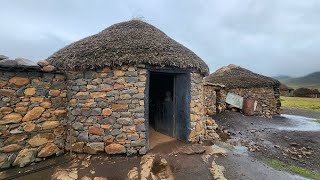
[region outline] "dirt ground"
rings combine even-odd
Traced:
[[[227,112],[219,114],[214,117],[220,128],[225,132],[229,133],[232,137],[227,142],[235,146],[246,147],[248,151],[247,153],[248,157],[239,156],[232,158],[232,155],[224,159],[218,158],[217,162],[224,166],[227,170],[226,177],[230,179],[256,179],[255,172],[259,172],[259,168],[262,161],[266,159],[277,159],[289,165],[293,165],[309,169],[320,173],[320,124],[310,120],[315,119],[320,119],[320,113],[314,112],[310,112],[292,109],[287,109],[282,112],[287,114],[270,119],[255,117],[247,117],[235,112]],[[237,168],[240,166],[249,166],[253,164],[254,172],[249,172],[252,168]],[[274,179],[267,173],[265,177],[261,177],[261,179]],[[250,158],[252,163],[244,163],[241,161],[248,161]],[[264,169],[263,173],[269,172],[268,169]],[[308,116],[312,119],[306,118],[300,116]],[[256,160],[260,161],[257,166]],[[290,177],[295,179],[300,177]],[[242,176],[247,178],[240,177]]]
[[[11,168],[5,171],[0,172],[0,179],[34,180],[53,179],[69,180],[80,179],[86,179],[105,180],[102,178],[107,178],[108,180],[143,179],[142,177],[149,172],[150,174],[147,179],[179,179],[183,180],[206,179],[214,179],[214,177],[210,170],[212,160],[211,155],[206,154],[206,148],[201,145],[186,144],[161,134],[161,135],[154,134],[156,138],[152,145],[153,145],[153,149],[145,156],[135,156],[129,157],[118,155],[120,156],[110,156],[103,154],[96,155],[74,154],[70,160],[68,153],[63,156],[49,159],[24,168]],[[204,161],[203,156],[207,155],[209,160]],[[45,168],[42,170],[31,172],[34,170],[40,169]],[[62,164],[55,165],[60,162]]]
[[[130,157],[122,156],[109,156],[104,154],[94,155],[87,155],[81,154],[73,155],[71,159],[68,153],[64,156],[51,158],[46,161],[22,168],[13,168],[0,172],[0,179],[16,179],[21,180],[54,179],[69,180],[80,179],[87,180],[91,179],[98,180],[102,180],[145,179],[170,179],[193,180],[218,179],[218,177],[230,179],[234,180],[261,179],[271,180],[276,179],[304,179],[306,178],[286,172],[273,169],[262,161],[265,159],[277,159],[288,164],[306,168],[320,173],[320,148],[320,123],[311,122],[309,118],[297,116],[301,115],[305,116],[309,115],[307,112],[293,109],[284,110],[284,115],[270,119],[255,117],[247,117],[235,112],[224,112],[214,117],[220,128],[223,139],[227,142],[216,142],[213,146],[211,142],[207,142],[202,145],[186,144],[166,136],[152,131],[150,138],[154,140],[149,146],[153,148],[144,156],[134,156]],[[309,117],[315,119],[320,119],[320,113],[311,113]]]

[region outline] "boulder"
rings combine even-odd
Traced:
[[[121,154],[126,153],[126,149],[123,145],[119,144],[112,143],[114,144],[111,144],[105,147],[105,152],[108,154]]]
[[[57,153],[60,149],[53,143],[48,143],[45,145],[46,146],[42,148],[38,154],[38,157],[47,157]]]
[[[19,152],[14,162],[13,161],[13,166],[16,166],[23,167],[31,163],[35,160],[37,152],[37,149],[36,148],[32,148],[30,149],[24,149]]]

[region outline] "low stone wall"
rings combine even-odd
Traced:
[[[65,133],[66,115],[65,104],[66,100],[65,77],[59,74],[45,73],[38,71],[20,72],[0,70],[0,168],[6,168],[13,166],[18,166],[22,167],[33,162],[40,161],[51,155],[58,155],[64,152],[66,135]]]
[[[147,149],[146,133],[147,127],[147,123],[145,123],[144,93],[145,89],[145,84],[147,77],[147,72],[144,66],[134,67],[123,66],[115,69],[106,68],[97,72],[92,71],[80,72],[73,72],[67,73],[69,112],[68,116],[72,124],[72,150],[78,153],[85,153],[94,154],[105,151],[108,154],[145,154]],[[70,143],[67,143],[67,149],[70,149]]]
[[[280,105],[279,107],[278,102],[279,98],[277,97],[279,93],[275,93],[275,91],[272,87],[268,88],[269,87],[264,87],[262,88],[255,88],[243,89],[239,88],[235,89],[228,89],[227,92],[230,92],[238,95],[243,97],[250,96],[254,97],[257,102],[258,102],[256,110],[253,115],[261,116],[269,118],[272,118],[272,116],[279,113]]]

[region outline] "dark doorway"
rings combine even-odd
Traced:
[[[190,73],[175,73],[153,72],[151,71],[149,75],[149,124],[154,130],[166,135],[182,140],[187,140],[189,135],[190,119],[190,92],[191,86],[190,77]]]
[[[150,101],[149,108],[150,114],[149,121],[151,126],[157,131],[170,136],[174,136],[174,100],[173,96],[174,90],[174,75],[167,73],[162,73],[150,72],[150,89],[149,93]]]

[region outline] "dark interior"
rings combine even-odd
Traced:
[[[154,72],[150,71],[149,82],[149,125],[155,130],[163,134],[182,140],[188,140],[189,135],[190,131],[190,116],[191,86],[191,78],[190,73],[176,73]]]
[[[149,125],[157,131],[170,136],[174,136],[174,74],[169,73],[165,73],[151,72],[150,74],[150,78],[149,101]]]

